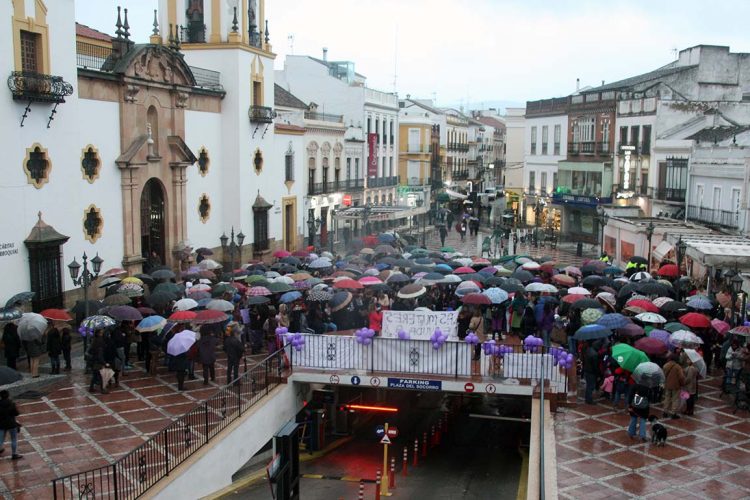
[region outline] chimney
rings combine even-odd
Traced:
[[[576,92],[578,92],[580,88],[580,78],[576,78]]]
[[[605,80],[601,80],[601,86],[604,86],[605,84]]]
[[[328,49],[329,48],[325,47],[321,50],[323,50],[323,60],[324,62],[328,62],[327,56],[328,50]]]

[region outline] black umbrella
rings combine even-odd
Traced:
[[[155,280],[167,280],[172,279],[176,277],[175,273],[170,269],[159,269],[151,272],[151,277]]]
[[[302,265],[302,261],[298,258],[293,256],[290,256],[282,258],[280,262],[291,265],[292,266],[300,267]]]
[[[138,309],[131,306],[121,305],[117,306],[108,307],[106,311],[106,315],[111,317],[119,321],[138,321],[144,318],[141,313]]]
[[[380,283],[382,284],[367,285],[369,286],[366,288],[376,291],[380,291],[384,292],[389,293],[393,291],[393,288],[384,283]]]
[[[0,386],[10,384],[18,381],[22,379],[23,377],[19,372],[13,369],[6,366],[0,366]]]
[[[489,277],[487,275],[480,273],[471,273],[469,274],[464,274],[460,276],[463,281],[469,281],[469,280],[478,282],[484,285]]]
[[[136,274],[135,277],[139,279],[151,289],[152,289],[156,286],[156,282],[155,280],[151,275],[143,273],[139,273],[141,274]]]
[[[637,282],[636,287],[636,292],[646,295],[669,296],[670,294],[670,289],[666,286],[657,282],[654,280],[643,281]]]
[[[386,256],[379,259],[378,260],[379,263],[382,263],[387,264],[391,266],[394,265],[397,260],[399,260],[394,257],[390,256]]]
[[[490,276],[492,277],[487,278],[484,283],[487,287],[491,287],[500,286],[505,282],[505,278],[494,276]]]
[[[396,274],[393,274],[389,277],[386,280],[387,283],[405,283],[411,281],[411,279],[408,275],[400,273]]]
[[[196,250],[195,251],[196,254],[205,255],[203,256],[209,255],[213,255],[214,252],[210,249],[205,247],[201,247]]]
[[[172,292],[164,291],[155,291],[150,294],[146,299],[146,303],[152,307],[157,308],[161,308],[166,306],[170,304],[176,297]]]
[[[603,309],[603,305],[598,301],[594,299],[590,298],[585,298],[587,299],[582,299],[578,300],[571,305],[571,309],[580,309],[582,310],[592,308],[599,309]]]
[[[682,311],[687,312],[688,310],[688,306],[682,302],[678,301],[669,301],[660,307],[660,311],[664,313],[677,313]]]
[[[463,264],[454,260],[450,260],[452,261],[447,261],[446,264],[455,269],[459,267],[463,267]]]
[[[252,296],[247,299],[247,304],[252,305],[260,305],[268,303],[271,300],[267,298],[269,297],[261,296]]]
[[[520,282],[525,283],[531,282],[534,279],[534,275],[529,271],[518,268],[512,273],[511,277],[519,280]]]
[[[522,285],[508,282],[506,281],[507,282],[501,284],[500,287],[503,290],[509,293],[522,293],[524,292],[524,288]]]
[[[412,274],[416,274],[422,272],[428,273],[433,271],[431,267],[421,266],[415,266],[410,269]]]
[[[19,309],[10,307],[5,307],[0,310],[0,321],[13,321],[22,318],[22,313]]]
[[[607,265],[604,261],[593,261],[583,265],[580,269],[582,274],[586,275],[590,274],[594,274],[601,273]]]
[[[35,292],[22,292],[15,295],[6,301],[5,307],[12,307],[25,304],[31,301],[35,295]]]
[[[608,284],[605,278],[601,276],[592,274],[593,275],[586,276],[582,281],[582,285],[585,287],[595,288]]]
[[[638,284],[633,282],[628,283],[621,287],[618,293],[618,298],[622,299],[623,298],[628,298],[637,292],[637,288]]]

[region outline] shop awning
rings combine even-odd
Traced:
[[[451,199],[466,199],[468,196],[449,189],[446,189],[445,191]]]
[[[674,246],[670,243],[666,241],[661,241],[657,246],[652,252],[652,256],[658,261],[661,261],[668,253],[674,249]]]

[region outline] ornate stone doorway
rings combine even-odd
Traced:
[[[140,206],[141,238],[141,245],[142,257],[147,260],[144,264],[144,271],[148,272],[148,268],[163,264],[165,260],[165,226],[166,222],[165,211],[165,198],[163,186],[157,178],[151,178],[146,183],[141,194]]]

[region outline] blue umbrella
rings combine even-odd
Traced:
[[[621,314],[617,313],[609,313],[611,314],[606,314],[599,318],[595,323],[609,329],[616,329],[621,328],[625,326],[631,322],[626,317]]]
[[[625,272],[621,269],[615,266],[606,267],[603,271],[604,274],[621,274]]]
[[[612,335],[612,331],[610,329],[598,324],[590,324],[582,327],[578,329],[573,338],[578,341],[582,341],[599,339],[608,337]]]
[[[302,297],[302,293],[298,291],[291,291],[283,294],[280,298],[280,302],[283,303],[290,303],[301,298]]]
[[[390,233],[382,233],[378,235],[378,240],[383,243],[390,243],[395,241],[396,239],[394,235]]]
[[[158,330],[162,328],[166,325],[166,319],[161,316],[155,315],[153,316],[149,316],[140,321],[136,328],[137,332],[152,332]]]
[[[688,301],[686,305],[690,308],[698,310],[710,310],[714,308],[714,306],[709,299],[702,297],[698,297]]]
[[[323,258],[319,258],[314,260],[309,264],[308,263],[308,268],[313,269],[319,269],[328,268],[332,266],[332,264],[330,260]]]
[[[495,287],[489,288],[483,291],[482,294],[486,295],[490,300],[494,304],[500,304],[504,302],[509,299],[508,293],[500,288]]]

